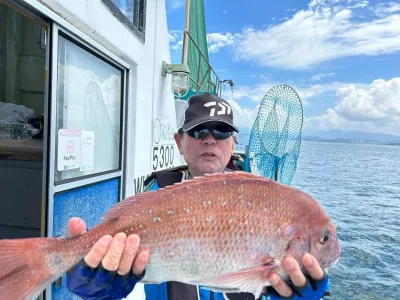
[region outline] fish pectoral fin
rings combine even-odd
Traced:
[[[254,294],[257,300],[259,298],[262,291],[265,286],[270,285],[268,281],[265,277],[265,275],[268,271],[273,269],[278,266],[275,262],[269,262],[268,264],[260,267],[249,268],[245,269],[235,272],[208,279],[191,282],[194,284],[202,286],[203,288],[227,292],[235,292],[239,291],[244,292],[248,292]]]
[[[213,291],[213,292],[228,293],[241,293],[242,291],[238,289],[232,288],[223,288],[207,286],[200,286],[200,288]]]

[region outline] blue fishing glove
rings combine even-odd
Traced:
[[[268,290],[268,295],[271,300],[280,300],[284,299],[297,300],[319,300],[326,296],[330,295],[329,291],[330,286],[327,273],[324,272],[324,277],[320,280],[314,280],[308,276],[306,277],[307,281],[305,286],[301,288],[296,287],[292,284],[289,285],[293,288],[293,293],[291,297],[287,298],[281,296],[272,288]]]
[[[67,287],[72,293],[86,300],[90,300],[94,299],[103,300],[120,299],[126,297],[133,289],[136,283],[143,279],[144,273],[138,277],[132,271],[126,275],[122,276],[115,272],[106,270],[100,266],[96,268],[90,268],[82,258],[82,261],[67,272]]]

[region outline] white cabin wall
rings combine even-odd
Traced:
[[[155,50],[154,89],[155,94],[153,104],[153,127],[156,119],[161,120],[161,132],[155,132],[153,138],[153,146],[166,146],[175,145],[173,134],[177,131],[175,101],[172,94],[171,87],[171,74],[164,77],[161,76],[162,70],[162,61],[169,63],[171,63],[169,47],[169,36],[167,28],[167,23],[165,5],[162,1],[157,1],[157,24],[156,33]],[[181,165],[180,155],[176,147],[174,154],[173,165],[163,166],[158,166],[157,170],[179,166]]]
[[[100,0],[43,0],[41,2],[107,49],[132,66],[128,77],[128,111],[127,126],[128,130],[127,143],[127,153],[126,162],[128,166],[125,181],[125,197],[135,193],[134,178],[139,180],[135,183],[139,186],[139,182],[152,172],[152,159],[153,135],[152,126],[154,117],[160,118],[165,124],[169,124],[174,132],[176,131],[176,118],[174,101],[170,86],[170,75],[165,78],[161,76],[162,60],[170,62],[170,56],[165,1],[161,0],[148,0],[146,4],[146,15],[145,42],[140,41],[127,27],[122,24]],[[175,149],[175,162],[175,166],[180,165],[178,150]],[[173,142],[173,134],[170,142]]]

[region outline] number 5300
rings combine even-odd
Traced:
[[[153,149],[153,156],[152,158],[153,164],[152,166],[154,171],[160,168],[171,166],[173,165],[174,157],[174,146],[172,145],[163,145],[159,146],[154,146]]]

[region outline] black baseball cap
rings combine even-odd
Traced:
[[[204,93],[191,96],[188,101],[188,106],[185,111],[185,117],[184,122],[181,128],[185,131],[187,131],[193,128],[198,125],[209,122],[219,122],[224,123],[232,127],[233,131],[239,132],[239,129],[234,125],[233,120],[233,112],[231,107],[229,103],[225,100],[221,98],[210,93]]]

